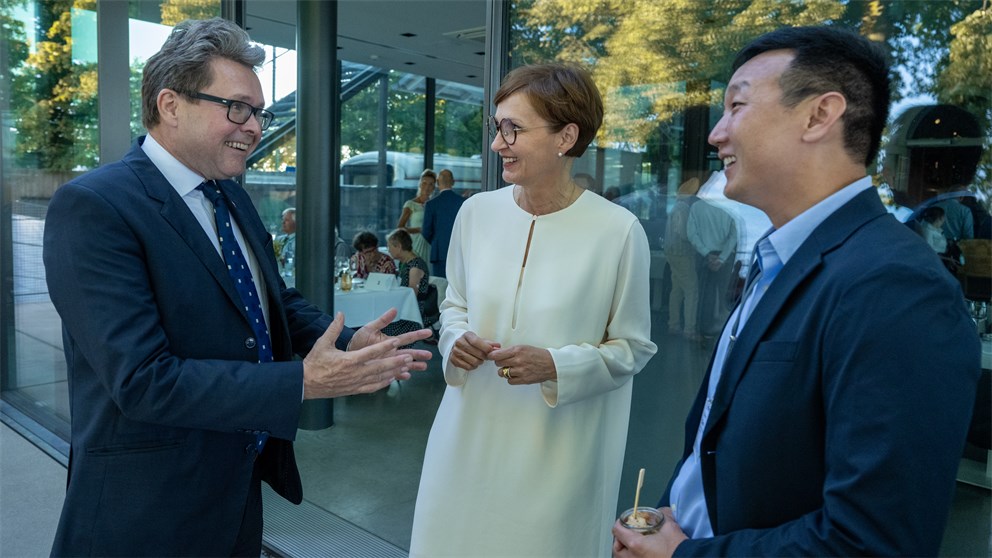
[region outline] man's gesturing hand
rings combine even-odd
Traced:
[[[304,367],[304,399],[328,398],[361,393],[370,393],[388,386],[393,379],[403,380],[410,377],[409,370],[414,367],[414,351],[397,351],[402,339],[383,336],[383,340],[369,344],[361,349],[344,352],[335,348],[335,341],[345,325],[343,313],[338,313],[334,320],[303,361]],[[415,364],[427,366],[423,362]]]

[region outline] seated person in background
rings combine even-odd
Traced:
[[[934,251],[940,254],[947,251],[947,240],[942,232],[942,228],[946,219],[945,212],[941,207],[936,205],[927,208],[922,212],[917,231]]]
[[[956,274],[959,266],[962,262],[961,249],[956,242],[948,239],[944,231],[947,216],[945,210],[939,205],[933,205],[923,210],[916,221],[916,230],[933,250],[939,255],[943,264],[952,274]]]
[[[280,274],[286,277],[292,277],[295,273],[295,266],[294,262],[295,254],[296,216],[296,211],[294,207],[286,208],[282,213],[281,227],[284,234],[278,235],[274,240],[273,244]]]
[[[415,293],[424,323],[428,327],[438,319],[437,297],[436,290],[432,289],[429,280],[427,262],[413,251],[413,241],[411,235],[403,229],[396,229],[387,236],[387,246],[390,254],[400,262],[399,272],[400,286],[412,288]],[[419,329],[419,325],[414,324],[412,331]],[[431,290],[435,290],[433,296],[429,296]]]
[[[356,234],[353,240],[353,246],[356,252],[350,259],[355,265],[355,277],[364,279],[371,273],[383,273],[396,274],[397,270],[393,259],[378,251],[378,238],[373,232],[363,231]]]
[[[343,258],[344,260],[348,260],[354,252],[353,248],[339,235],[338,227],[334,227],[335,245],[334,253],[335,259],[339,258]]]
[[[418,299],[422,299],[426,296],[429,284],[428,280],[427,263],[413,251],[413,243],[411,235],[403,229],[396,229],[387,236],[387,245],[390,255],[400,262],[398,274],[400,279],[400,286],[413,288]]]
[[[386,245],[389,249],[389,254],[400,262],[400,287],[411,287],[417,298],[417,305],[420,309],[420,315],[425,327],[429,327],[440,318],[437,306],[437,289],[428,281],[427,262],[413,251],[413,237],[403,229],[396,229],[386,237]],[[411,331],[415,331],[421,328],[420,324],[406,320],[397,320],[384,328],[382,332],[390,332]]]

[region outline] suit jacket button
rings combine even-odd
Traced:
[[[244,343],[246,348],[250,349],[254,349],[256,346],[256,339],[252,337],[246,338],[246,339]]]

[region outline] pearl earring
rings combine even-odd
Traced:
[[[563,157],[563,153],[562,152],[558,152],[558,156],[559,158]]]

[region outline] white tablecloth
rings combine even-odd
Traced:
[[[390,308],[396,308],[398,312],[397,319],[409,320],[422,324],[422,319],[417,301],[412,289],[405,287],[395,287],[389,290],[381,291],[374,291],[360,288],[345,292],[335,289],[334,294],[334,312],[343,312],[345,316],[345,324],[350,327],[357,328],[379,317]]]

